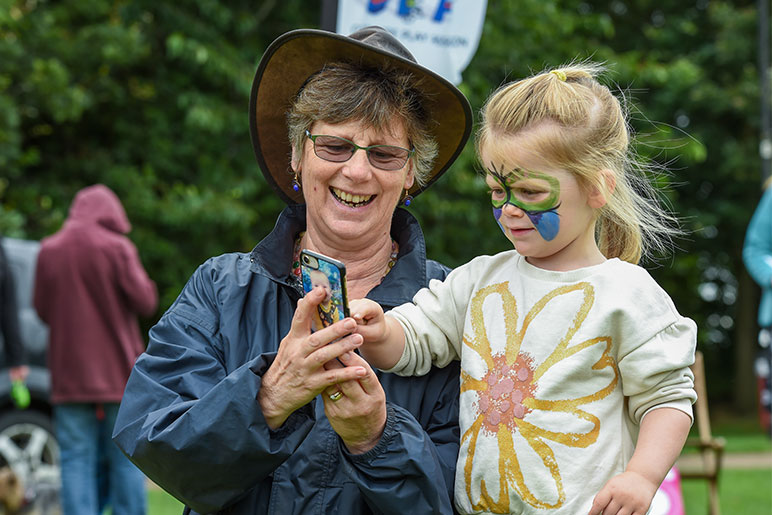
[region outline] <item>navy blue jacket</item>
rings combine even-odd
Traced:
[[[276,432],[269,429],[256,400],[262,376],[274,360],[280,340],[287,334],[300,292],[288,283],[295,235],[305,228],[305,206],[290,206],[282,212],[273,231],[249,254],[235,253],[212,258],[197,269],[173,305],[150,331],[150,345],[137,361],[129,379],[114,430],[114,441],[147,476],[187,505],[186,513],[283,514],[452,513],[452,493],[459,438],[458,422],[459,370],[457,362],[419,378],[378,373],[387,401],[387,422],[380,443],[363,455],[351,455],[329,424],[319,397],[292,414]],[[443,279],[449,270],[435,261],[426,260],[424,238],[418,223],[406,210],[396,210],[391,230],[400,247],[399,259],[384,281],[367,295],[387,309],[410,300],[432,278]]]

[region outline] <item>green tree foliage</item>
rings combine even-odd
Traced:
[[[210,256],[229,251],[247,251],[270,230],[282,205],[262,179],[250,146],[247,118],[249,87],[262,50],[279,34],[296,27],[319,27],[321,2],[302,1],[188,0],[173,3],[144,0],[0,0],[0,233],[38,239],[59,229],[75,191],[97,181],[108,185],[121,197],[135,228],[131,235],[161,292],[161,312],[170,305],[196,266]],[[461,85],[476,112],[496,86],[547,67],[585,58],[608,63],[607,83],[626,96],[632,111],[630,122],[639,137],[638,151],[643,157],[670,168],[670,175],[658,177],[673,208],[681,214],[689,236],[678,242],[680,250],[648,265],[684,313],[698,321],[700,344],[714,363],[730,361],[738,286],[743,270],[739,255],[746,225],[760,195],[759,126],[759,87],[756,2],[749,0],[562,0],[489,0],[482,41]],[[450,172],[410,207],[423,223],[431,256],[455,266],[480,253],[494,253],[509,247],[492,218],[471,142]]]
[[[247,250],[270,227],[281,204],[263,183],[248,139],[247,106],[252,76],[263,49],[277,34],[298,26],[314,26],[319,12],[305,8],[302,1],[270,2],[230,2],[226,6],[214,0],[179,2],[76,0],[58,2],[1,0],[0,9],[0,160],[3,213],[0,229],[7,234],[39,238],[59,229],[75,191],[98,181],[110,186],[121,198],[135,228],[131,235],[138,245],[144,262],[158,283],[164,309],[172,302],[189,275],[206,257],[230,250]]]

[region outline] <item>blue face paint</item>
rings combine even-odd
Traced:
[[[559,231],[560,220],[557,212],[556,211],[559,205],[547,211],[533,212],[525,211],[527,215],[541,236],[547,241],[553,240],[557,235]]]
[[[494,217],[501,230],[506,234],[506,232],[499,220],[501,216],[502,212],[502,208],[498,207],[498,208],[494,206],[493,211]]]
[[[519,206],[514,202],[506,202],[524,211],[532,223],[539,234],[547,241],[553,240],[558,235],[560,222],[559,216],[556,211],[559,205],[549,210],[543,211],[528,211]],[[506,231],[499,221],[502,213],[503,208],[493,207],[493,211],[494,217],[502,231],[506,236]]]

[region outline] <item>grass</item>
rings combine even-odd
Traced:
[[[148,491],[148,515],[180,515],[183,510],[183,504],[181,503],[175,498],[161,489],[151,488]]]
[[[728,514],[757,515],[769,515],[772,511],[772,468],[740,470],[723,467],[719,479],[719,497],[722,513]],[[713,435],[725,438],[726,442],[725,452],[729,454],[734,453],[772,453],[772,440],[762,430],[757,418],[753,416],[740,416],[730,410],[711,407],[711,423]],[[703,515],[708,513],[708,493],[707,482],[703,480],[683,480],[682,487],[686,515]]]
[[[772,439],[764,434],[756,417],[740,416],[725,410],[716,410],[715,416],[711,411],[712,431],[715,436],[723,436],[726,440],[726,452],[772,452]]]
[[[772,511],[772,469],[742,470],[734,469],[723,469],[719,481],[719,498],[722,514],[763,515],[769,515]],[[681,483],[686,515],[704,515],[708,513],[708,490],[706,481],[692,480],[686,480]]]

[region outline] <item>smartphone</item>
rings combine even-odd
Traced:
[[[306,249],[302,249],[300,254],[301,270],[303,289],[307,293],[317,286],[322,286],[327,292],[327,296],[319,305],[312,321],[312,332],[321,329],[349,316],[346,288],[346,274],[345,265],[340,261]]]

